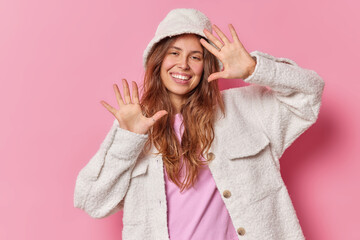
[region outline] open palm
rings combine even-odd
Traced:
[[[211,74],[208,79],[209,82],[216,79],[223,78],[230,79],[234,79],[239,78],[244,79],[250,75],[251,75],[255,68],[256,62],[254,58],[249,54],[243,45],[240,41],[234,28],[230,23],[229,28],[234,42],[230,42],[230,41],[222,31],[215,25],[213,25],[215,31],[222,41],[222,42],[206,29],[204,29],[204,32],[207,37],[215,46],[211,45],[205,39],[200,39],[201,44],[221,61],[224,67],[222,71]]]
[[[140,134],[146,134],[153,125],[158,120],[162,117],[168,113],[164,110],[159,111],[149,118],[145,117],[142,113],[142,110],[139,101],[138,86],[133,80],[132,96],[132,100],[131,98],[129,88],[127,81],[123,79],[123,84],[124,100],[122,97],[118,88],[117,83],[113,85],[119,107],[119,109],[116,109],[104,101],[101,101],[101,104],[113,114],[118,121],[120,127],[129,131]]]

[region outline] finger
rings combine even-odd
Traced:
[[[166,110],[161,110],[156,113],[150,118],[148,118],[150,126],[152,126],[157,121],[168,113]]]
[[[124,100],[125,100],[124,103],[127,104],[131,103],[130,93],[129,88],[129,86],[126,80],[127,79],[123,79],[123,84]]]
[[[239,44],[239,45],[242,49],[246,51],[245,47],[244,47],[239,38],[237,34],[235,29],[232,24],[229,24],[229,26],[233,39],[235,43]]]
[[[234,42],[237,41],[235,42],[239,42],[241,43],[235,29],[232,24],[229,24],[229,28]]]
[[[132,81],[133,85],[132,92],[133,92],[132,97],[133,95],[133,101],[135,104],[139,104],[139,100],[138,87],[136,82],[134,81]]]
[[[218,49],[217,49],[212,45],[205,40],[206,39],[201,38],[200,41],[201,44],[210,52],[217,57],[218,57],[219,52]]]
[[[113,86],[115,93],[118,104],[120,106],[124,104],[121,94],[117,85],[118,84],[113,84]]]
[[[117,110],[110,105],[104,101],[100,101],[101,104],[109,111],[115,116]]]
[[[222,48],[224,44],[215,37],[211,32],[206,29],[203,30],[205,31],[203,31],[208,39],[212,42],[213,42],[215,46],[219,49],[221,49]]]
[[[208,78],[208,82],[210,82],[214,80],[222,78],[226,78],[225,74],[223,73],[225,72],[215,72],[217,73],[212,73]]]
[[[225,44],[231,43],[230,42],[229,40],[224,33],[214,24],[213,25],[214,29],[217,34]]]

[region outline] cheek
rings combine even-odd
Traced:
[[[173,67],[175,63],[174,62],[174,61],[169,58],[165,57],[162,63],[161,67],[162,71],[167,71]]]
[[[196,75],[200,75],[201,77],[203,70],[203,64],[198,64],[193,66],[193,71]]]

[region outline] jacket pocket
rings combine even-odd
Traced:
[[[230,159],[234,160],[235,159],[239,159],[254,156],[261,152],[263,150],[268,146],[270,142],[268,138],[262,133],[255,133],[250,135],[246,138],[242,138],[244,140],[239,143],[238,141],[236,145],[228,145],[227,155]]]
[[[242,141],[238,141],[236,146],[229,144],[226,150],[228,168],[228,172],[235,181],[233,182],[235,185],[233,190],[242,204],[250,204],[265,198],[277,192],[283,185],[280,173],[276,166],[270,150],[270,142],[266,135],[260,132],[255,132],[246,137],[242,138]]]

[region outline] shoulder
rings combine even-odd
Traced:
[[[218,120],[222,119],[224,121],[219,121],[219,123],[223,123],[232,126],[240,124],[244,127],[245,126],[254,131],[260,127],[259,123],[259,119],[266,117],[262,111],[264,103],[270,100],[269,95],[271,98],[271,89],[266,86],[255,84],[251,84],[246,86],[235,88],[233,88],[221,91],[222,98],[224,103],[225,111],[225,116],[218,112]]]
[[[242,107],[240,106],[245,105],[249,106],[249,104],[253,104],[254,100],[254,98],[256,98],[264,94],[269,89],[265,86],[263,86],[255,84],[252,84],[247,86],[235,88],[228,89],[221,91],[221,94],[224,102],[225,108]]]
[[[245,126],[250,129],[257,128],[258,116],[256,113],[255,108],[259,108],[258,103],[257,98],[264,93],[268,89],[264,86],[257,85],[252,83],[251,85],[235,88],[228,89],[221,91],[222,98],[224,103],[225,111],[225,117],[219,112],[217,125],[219,126],[229,126],[231,129],[235,126],[241,125],[243,127]]]

